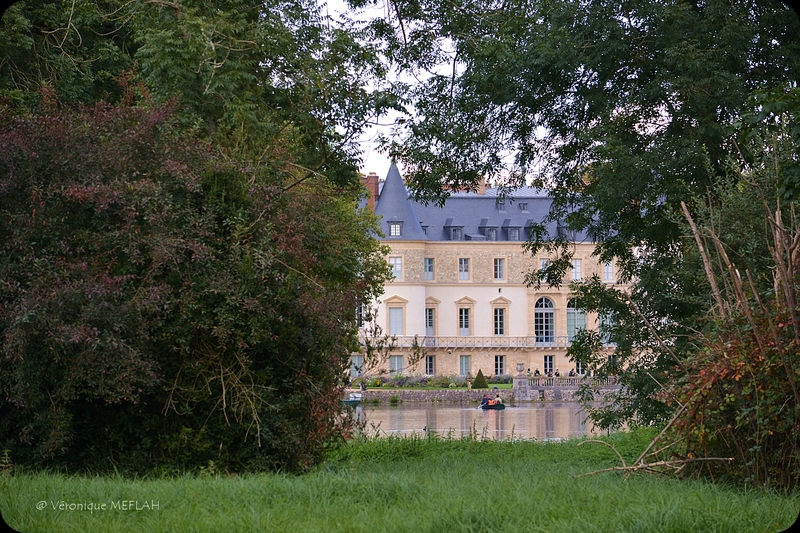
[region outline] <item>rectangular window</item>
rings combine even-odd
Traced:
[[[470,308],[459,308],[459,336],[470,336]]]
[[[403,307],[389,307],[389,335],[403,335]]]
[[[495,355],[495,375],[505,375],[505,355]]]
[[[398,222],[389,222],[390,236],[391,237],[397,237],[401,236],[402,232],[402,223]]]
[[[602,315],[602,313],[599,317],[599,331],[598,331],[601,341],[605,345],[615,345],[611,339],[611,331],[615,324],[612,318],[607,315]]]
[[[553,371],[554,370],[554,366],[553,362],[554,356],[552,355],[545,355],[544,358],[544,363],[543,367],[544,369],[544,373],[547,374]]]
[[[460,228],[452,228],[451,231],[451,240],[458,241],[462,240],[462,229]]]
[[[543,258],[541,258],[539,263],[540,265],[540,270],[542,270],[546,269],[549,265],[549,259]]]
[[[504,280],[504,258],[494,258],[494,266],[493,270],[494,274],[494,280]]]
[[[459,355],[459,376],[467,376],[471,374],[471,357],[468,355]]]
[[[469,262],[470,262],[469,258],[459,258],[459,280],[470,280],[470,267]]]
[[[394,375],[402,372],[403,368],[403,356],[390,356],[389,361],[390,370],[390,374]]]
[[[426,336],[431,337],[435,336],[435,312],[434,308],[425,308],[425,318]]]
[[[364,357],[361,355],[354,355],[350,357],[350,374],[351,378],[355,378],[361,376],[363,369],[364,361]]]
[[[527,212],[528,210],[528,203],[526,202],[524,203],[520,203],[519,206],[521,211],[523,211]]]
[[[510,241],[519,241],[520,239],[520,230],[517,228],[510,228],[508,231],[508,237]]]
[[[424,280],[434,280],[434,258],[424,258]]]
[[[585,368],[584,364],[580,361],[576,361],[576,374],[581,375],[585,374]]]
[[[606,282],[614,282],[614,266],[613,262],[605,262],[603,269],[603,280]]]
[[[402,257],[389,257],[389,264],[392,270],[392,273],[395,279],[402,279]]]
[[[497,232],[496,228],[487,228],[485,234],[487,242],[488,241],[496,241],[497,239]]]
[[[583,276],[582,275],[582,259],[572,259],[572,280],[581,280]]]
[[[356,307],[356,317],[357,327],[363,327],[365,320],[365,310],[363,304]]]
[[[425,358],[425,374],[430,376],[435,375],[435,358],[431,355],[427,355]]]
[[[499,336],[505,335],[505,323],[506,319],[505,312],[505,308],[495,308],[493,321],[494,325],[494,335]]]

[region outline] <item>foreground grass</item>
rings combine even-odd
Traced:
[[[789,496],[760,491],[751,491],[697,481],[665,479],[642,474],[625,477],[618,472],[576,477],[595,470],[620,465],[615,453],[605,446],[577,441],[546,443],[384,438],[350,445],[317,470],[306,475],[192,476],[134,480],[110,477],[86,477],[45,474],[0,476],[0,512],[10,527],[23,532],[195,532],[267,531],[272,532],[413,532],[417,533],[478,532],[776,532],[788,529],[800,513],[800,495]],[[630,463],[648,443],[646,432],[606,436]],[[107,505],[96,511],[80,510],[78,504]]]

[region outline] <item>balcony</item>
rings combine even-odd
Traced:
[[[540,349],[567,348],[570,344],[567,336],[550,337],[550,342],[545,342],[540,338],[538,342],[536,336],[524,336],[520,337],[506,336],[396,336],[393,340],[396,348],[411,348],[415,346],[430,348],[456,349],[461,348],[515,349]]]

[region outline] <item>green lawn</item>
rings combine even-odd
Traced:
[[[636,473],[626,478],[619,471],[579,477],[579,475],[620,464],[613,451],[605,446],[577,441],[550,443],[481,441],[474,439],[387,438],[352,444],[314,472],[300,476],[269,474],[240,476],[200,475],[134,480],[110,477],[85,477],[48,474],[0,475],[0,511],[8,524],[22,532],[268,532],[372,533],[389,532],[439,533],[458,532],[780,532],[791,526],[800,511],[800,495],[789,496],[763,491],[745,490],[693,480],[675,480]],[[629,462],[637,456],[648,442],[646,433],[607,436]],[[89,504],[107,507],[89,511]]]

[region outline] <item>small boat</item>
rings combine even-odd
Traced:
[[[356,406],[360,404],[362,400],[362,393],[350,393],[349,398],[341,401],[346,405],[351,406]]]
[[[481,409],[488,410],[501,410],[505,409],[505,404],[501,403],[495,403],[493,404],[484,404],[480,406]]]

